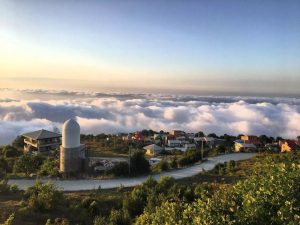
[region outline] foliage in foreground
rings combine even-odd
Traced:
[[[41,212],[52,211],[59,209],[64,205],[64,197],[61,191],[58,190],[54,185],[50,183],[44,184],[38,181],[37,181],[35,185],[27,189],[24,194],[26,206],[29,210],[37,212]]]
[[[1,225],[12,225],[14,220],[15,216],[13,213],[12,215],[10,215],[8,219],[2,224],[0,224]]]
[[[300,163],[299,156],[293,155],[278,155],[268,157],[255,168],[253,174],[248,178],[232,186],[222,187],[211,195],[205,195],[192,203],[181,203],[172,201],[168,201],[159,206],[152,212],[147,210],[137,219],[136,224],[142,225],[145,224],[155,224],[159,225],[164,224],[201,224],[205,225],[226,224],[236,224],[240,225],[255,224],[266,224],[283,225],[281,224],[295,225],[300,223]]]

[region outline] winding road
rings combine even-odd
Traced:
[[[41,179],[42,182],[47,182],[49,181],[55,185],[59,188],[64,191],[79,191],[97,189],[100,185],[102,189],[106,189],[119,187],[122,185],[126,187],[136,186],[140,184],[146,180],[148,176],[141,176],[143,177],[129,178],[124,178],[103,180],[91,179],[67,180]],[[206,161],[202,163],[197,163],[190,167],[152,175],[154,179],[158,179],[162,176],[169,176],[178,179],[189,177],[193,176],[204,170],[211,170],[219,163],[223,163],[232,160],[237,161],[247,159],[252,157],[256,154],[252,153],[233,153],[231,154],[222,155],[210,158]],[[34,185],[35,181],[34,179],[10,179],[7,183],[18,185],[19,189],[24,190],[29,187]]]

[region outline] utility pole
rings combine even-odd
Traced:
[[[201,147],[201,159],[203,162],[203,137],[201,140],[202,140],[201,144],[202,142]]]
[[[130,177],[131,167],[131,147],[129,144],[129,159],[128,163],[129,167],[129,175]]]

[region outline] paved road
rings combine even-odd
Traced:
[[[64,180],[44,179],[40,181],[45,182],[49,181],[51,182],[64,191],[73,191],[88,190],[97,189],[100,185],[102,189],[106,189],[118,187],[122,185],[126,187],[135,186],[140,184],[146,180],[147,176],[132,178],[126,178],[103,180],[90,179],[70,180]],[[212,170],[216,164],[221,163],[232,160],[236,161],[250,158],[255,155],[252,153],[234,153],[230,154],[222,155],[210,158],[206,161],[202,163],[199,163],[187,168],[175,170],[169,172],[165,172],[158,174],[153,175],[154,179],[158,179],[162,176],[169,176],[178,179],[194,176],[204,169],[205,170]],[[7,183],[12,184],[16,184],[19,188],[19,189],[23,190],[35,184],[35,180],[29,179],[12,179]]]

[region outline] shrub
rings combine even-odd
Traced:
[[[169,170],[169,163],[167,161],[163,160],[161,161],[160,161],[158,165],[158,169],[161,171],[165,171]]]
[[[124,213],[122,210],[112,210],[110,216],[109,221],[109,225],[130,225],[131,223],[130,218],[125,214]]]
[[[53,211],[62,208],[60,207],[64,205],[65,200],[63,195],[54,185],[50,183],[44,184],[39,181],[37,181],[35,185],[31,187],[27,188],[24,194],[24,197],[26,201],[28,209],[37,212]]]
[[[12,225],[15,217],[15,216],[14,212],[13,214],[11,214],[7,220],[2,224],[0,224],[1,225]]]
[[[115,165],[114,166],[109,172],[110,173],[111,173],[116,176],[128,176],[129,174],[129,164],[126,162],[121,162]]]

